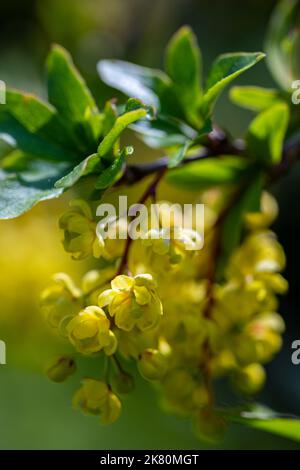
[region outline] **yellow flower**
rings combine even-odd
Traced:
[[[162,379],[163,401],[162,403],[165,409],[174,413],[180,416],[190,416],[198,407],[193,398],[196,389],[198,388],[199,384],[195,378],[185,366],[183,368],[170,370]]]
[[[93,219],[92,211],[88,203],[83,200],[77,199],[70,202],[71,209],[64,213],[59,220],[59,227],[64,230],[64,237],[63,244],[65,249],[68,253],[72,253],[74,259],[82,259],[92,255],[99,258],[99,241],[96,234],[96,223]]]
[[[264,276],[280,272],[285,268],[285,257],[284,252],[274,233],[270,231],[258,231],[248,236],[240,247],[236,249],[231,258],[227,271],[227,277],[258,277]]]
[[[98,242],[94,250],[94,256],[98,258],[101,257],[109,261],[121,257],[124,251],[126,242],[127,234],[127,220],[124,218],[117,219],[113,218],[108,221],[106,226],[104,227],[101,226],[101,221],[97,226],[97,238]],[[105,237],[104,234],[104,228],[105,230]]]
[[[53,277],[54,281],[54,285],[45,289],[41,295],[40,303],[42,312],[51,326],[57,329],[66,317],[70,318],[77,314],[82,305],[82,291],[76,287],[72,279],[67,274],[59,273]]]
[[[278,214],[278,206],[276,201],[274,197],[268,192],[264,191],[262,194],[261,201],[260,212],[253,212],[245,214],[245,221],[246,227],[252,230],[264,229],[271,225],[276,218]]]
[[[150,329],[156,326],[162,314],[162,304],[156,292],[156,285],[151,275],[147,274],[141,274],[134,277],[120,275],[114,278],[111,283],[112,288],[105,291],[99,296],[98,303],[100,307],[108,307],[109,314],[114,317],[116,326],[121,329],[127,331],[132,330],[135,326],[142,331]]]
[[[161,380],[166,373],[167,369],[167,362],[166,358],[162,353],[157,350],[153,349],[146,349],[140,356],[138,362],[138,369],[141,375],[145,378],[149,380]]]
[[[121,411],[121,403],[119,399],[109,388],[106,383],[95,379],[87,378],[83,381],[82,387],[75,393],[73,400],[73,406],[81,408],[83,412],[100,416],[100,420],[102,424],[110,424],[117,420]]]
[[[107,355],[111,355],[116,351],[117,345],[117,341],[115,335],[110,329],[110,323],[104,311],[100,308],[96,306],[89,306],[84,309],[70,321],[66,327],[66,329],[70,342],[74,345],[77,350],[83,354],[92,354],[103,350]]]
[[[155,255],[160,256],[167,255],[170,263],[175,264],[179,263],[187,253],[193,254],[203,246],[203,239],[199,233],[192,229],[187,229],[179,227],[171,227],[173,228],[151,229],[146,233],[143,239],[143,245],[151,249]]]
[[[232,383],[235,389],[245,395],[253,395],[259,392],[264,385],[266,376],[264,368],[260,364],[256,363],[253,363],[245,367],[236,371],[232,377]]]

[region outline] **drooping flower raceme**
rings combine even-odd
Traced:
[[[69,277],[60,275],[53,286],[46,290],[42,297],[42,306],[51,325],[56,327],[70,342],[78,352],[86,356],[102,355],[112,364],[101,380],[90,378],[83,380],[82,387],[75,393],[74,404],[85,412],[98,415],[102,423],[113,422],[120,415],[121,403],[118,394],[128,393],[132,390],[134,378],[124,369],[123,359],[134,360],[142,377],[154,383],[161,396],[161,404],[167,410],[192,419],[198,436],[212,443],[222,435],[226,426],[224,419],[213,406],[212,385],[215,379],[227,376],[234,391],[250,398],[261,390],[265,381],[264,364],[271,360],[281,347],[284,322],[278,312],[278,295],[286,292],[287,284],[281,273],[285,266],[284,252],[273,232],[267,227],[277,214],[276,203],[270,195],[263,195],[262,212],[248,214],[245,218],[245,235],[243,241],[233,252],[226,264],[223,279],[209,279],[211,258],[215,251],[214,224],[214,205],[210,206],[206,239],[204,250],[193,249],[203,241],[197,230],[172,227],[168,232],[161,217],[161,228],[150,230],[142,240],[132,241],[125,264],[122,256],[126,249],[123,240],[95,239],[89,231],[94,223],[88,208],[83,213],[65,216],[63,226],[68,239],[73,240],[77,217],[80,226],[86,228],[84,247],[80,252],[79,258],[88,254],[102,257],[103,269],[89,271],[84,277],[81,288],[77,288]],[[73,373],[66,362],[55,363],[49,374],[57,382]],[[71,243],[67,250],[78,254]],[[78,236],[82,241],[83,229]]]

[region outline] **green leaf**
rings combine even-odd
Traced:
[[[299,32],[293,23],[296,17],[296,10],[299,4],[297,0],[283,0],[278,3],[273,12],[266,38],[265,47],[267,54],[267,64],[275,80],[283,89],[290,92],[292,82],[298,78],[300,70],[295,70],[297,60],[296,43],[299,38]]]
[[[251,123],[248,130],[247,143],[250,154],[257,159],[267,165],[277,164],[281,159],[284,139],[288,125],[289,119],[289,106],[285,103],[278,103],[258,115]]]
[[[186,115],[196,114],[202,92],[201,87],[201,52],[195,36],[189,27],[184,26],[172,37],[168,45],[166,53],[166,71],[172,80],[175,91],[182,105]]]
[[[137,132],[145,143],[152,148],[166,148],[184,144],[188,138],[191,140],[197,137],[196,131],[182,121],[168,117],[160,116],[158,118],[152,121],[144,120],[139,121],[130,126],[133,130]]]
[[[103,116],[102,130],[102,134],[105,135],[111,130],[115,123],[118,114],[116,106],[112,99],[110,100],[105,103],[104,111]]]
[[[10,114],[6,111],[2,112],[0,108],[0,132],[9,135],[14,141],[14,146],[27,154],[34,155],[38,158],[54,160],[58,160],[59,161],[69,159],[74,159],[75,156],[69,151],[61,147],[37,134],[31,133]]]
[[[240,242],[245,214],[248,212],[257,212],[260,208],[260,203],[263,186],[263,178],[261,173],[257,173],[257,170],[254,169],[255,173],[248,183],[241,187],[242,191],[237,200],[230,210],[222,225],[221,236],[221,255],[218,261],[217,274],[219,278],[222,278],[224,269],[232,252]],[[253,166],[252,169],[249,168],[247,177],[253,173]]]
[[[112,164],[101,173],[96,182],[95,187],[97,189],[105,189],[114,184],[124,165],[126,156],[131,155],[133,151],[132,147],[126,147],[122,151],[118,157],[116,157]]]
[[[186,142],[185,143],[185,144],[178,148],[174,153],[170,155],[168,165],[169,168],[173,168],[179,165],[185,157],[191,143],[190,141]]]
[[[58,188],[54,188],[54,183],[66,170],[67,164],[52,163],[34,159],[30,161],[27,157],[25,168],[17,174],[12,171],[8,172],[0,170],[0,219],[8,219],[16,217],[27,211],[32,207],[39,202],[57,197],[62,194],[63,189]]]
[[[87,155],[95,150],[101,130],[102,117],[90,92],[85,82],[75,67],[70,55],[62,46],[54,45],[47,59],[48,85],[48,99],[58,112],[63,129],[67,129],[73,138],[76,149],[82,155]]]
[[[100,172],[102,170],[101,157],[97,154],[92,154],[86,158],[79,164],[73,168],[73,170],[54,183],[56,188],[64,188],[64,189],[72,187],[76,183],[78,182],[80,178],[90,175],[96,171]]]
[[[162,71],[136,65],[124,61],[114,60],[102,60],[97,65],[98,72],[101,78],[105,83],[114,88],[121,91],[128,96],[137,98],[144,102],[145,104],[154,106],[159,109],[160,105],[160,100],[159,98],[170,85],[170,79]]]
[[[11,153],[15,148],[15,141],[9,134],[3,133],[0,132],[0,159],[1,159]]]
[[[56,112],[52,106],[40,100],[32,94],[21,92],[17,90],[9,89],[6,94],[6,104],[4,105],[4,109],[9,111],[11,115],[15,117],[27,130],[34,133],[42,128],[55,116]]]
[[[192,190],[196,190],[221,184],[230,184],[238,182],[244,177],[246,176],[249,169],[249,162],[245,159],[235,156],[219,156],[219,157],[204,159],[189,163],[182,167],[169,172],[166,177],[166,181],[177,186]]]
[[[71,57],[67,51],[60,46],[55,45],[52,49],[48,57],[47,63],[48,75],[48,94],[49,102],[57,109],[60,114],[66,121],[75,122],[81,122],[85,121],[87,110],[97,113],[98,111],[94,100],[86,84],[74,65]]]
[[[295,417],[284,416],[269,409],[264,407],[259,407],[255,406],[251,411],[246,410],[235,414],[229,414],[228,417],[231,421],[239,423],[249,427],[267,432],[300,442],[300,420]]]
[[[131,110],[133,111],[126,112],[122,115],[117,118],[112,128],[109,132],[104,138],[98,147],[97,151],[99,156],[103,157],[111,151],[114,145],[123,131],[131,124],[138,120],[147,117],[148,109],[144,107],[140,107],[142,108]]]
[[[216,100],[221,92],[231,81],[250,68],[265,57],[265,54],[258,52],[256,53],[232,53],[220,55],[215,61],[212,66],[206,83],[202,105],[202,113],[204,117],[206,117],[211,114]]]
[[[275,418],[267,420],[245,419],[240,422],[247,426],[281,436],[290,439],[300,442],[300,420],[295,419]]]
[[[281,100],[281,95],[277,90],[264,88],[260,87],[250,86],[236,86],[231,88],[230,93],[230,97],[233,102],[241,107],[255,111],[262,111],[269,108]]]
[[[23,127],[31,134],[37,135],[42,139],[48,142],[50,146],[57,145],[60,149],[60,153],[66,158],[76,158],[77,153],[76,142],[70,130],[62,121],[57,112],[52,106],[38,98],[37,96],[12,89],[8,89],[6,95],[6,104],[1,106],[0,112],[9,114]]]

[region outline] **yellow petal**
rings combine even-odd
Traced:
[[[134,289],[134,293],[136,301],[139,305],[145,305],[149,303],[151,298],[151,296],[147,288],[143,286],[136,286]]]
[[[116,293],[115,291],[111,289],[107,289],[100,294],[98,298],[98,303],[99,307],[104,307],[110,304],[113,300],[116,295]]]
[[[75,199],[70,201],[70,207],[73,208],[83,215],[92,220],[92,218],[93,218],[91,209],[89,205],[85,200],[81,199]]]
[[[82,321],[76,325],[72,332],[73,336],[77,339],[83,339],[90,338],[96,335],[98,331],[98,322],[92,319],[91,320],[87,319],[88,320]]]
[[[134,286],[135,282],[135,280],[131,277],[124,275],[119,275],[114,278],[111,283],[112,288],[116,290],[129,290]]]
[[[110,329],[109,334],[109,341],[108,345],[104,347],[104,351],[107,355],[111,355],[115,353],[117,348],[117,341],[116,337],[112,331]]]

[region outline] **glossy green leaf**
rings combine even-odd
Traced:
[[[231,184],[240,181],[240,179],[246,176],[249,169],[249,162],[245,159],[235,156],[220,156],[215,158],[199,160],[190,163],[182,167],[169,172],[166,177],[166,180],[170,183],[183,188],[194,190],[201,189],[205,187],[209,187],[221,184]]]
[[[294,80],[298,79],[300,70],[295,69],[297,62],[297,55],[296,46],[299,39],[299,30],[294,23],[296,17],[295,12],[299,5],[298,0],[282,0],[277,5],[272,15],[268,31],[266,38],[265,47],[267,54],[267,64],[274,78],[277,82],[284,90],[291,91],[291,85]]]
[[[111,165],[102,172],[98,178],[95,185],[95,189],[105,189],[112,185],[116,180],[122,169],[125,162],[126,156],[131,155],[133,151],[132,147],[128,147],[123,149],[119,156],[115,158]]]
[[[97,108],[94,100],[86,84],[74,65],[70,55],[62,46],[55,45],[52,49],[48,57],[47,63],[48,75],[48,97],[49,101],[65,119],[71,122],[81,122],[85,121],[87,109],[93,112],[97,112]]]
[[[257,53],[232,53],[220,55],[215,61],[212,66],[206,83],[202,105],[201,107],[203,116],[205,117],[211,114],[214,105],[221,92],[231,81],[250,68],[265,57],[265,54],[259,52]]]
[[[40,138],[47,142],[50,147],[55,145],[60,148],[60,153],[66,158],[76,158],[77,151],[76,144],[76,140],[72,134],[70,127],[63,122],[54,107],[38,98],[37,96],[12,89],[8,89],[6,95],[6,104],[1,106],[0,110],[1,114],[6,113],[11,116],[32,135],[36,135]],[[12,135],[14,131],[12,128]]]
[[[248,130],[247,143],[249,152],[252,156],[266,165],[270,165],[278,163],[282,156],[282,151],[284,139],[288,125],[289,119],[289,106],[285,103],[278,103],[261,113],[252,121]]]
[[[145,143],[152,148],[166,148],[184,144],[188,139],[191,140],[197,137],[196,131],[181,121],[161,116],[158,117],[158,118],[152,121],[144,120],[139,121],[130,126],[133,130],[137,132]]]
[[[111,130],[114,125],[118,115],[117,109],[115,103],[111,100],[112,101],[107,101],[105,104],[103,116],[102,130],[102,134],[105,135]]]
[[[75,157],[72,152],[65,149],[53,142],[46,139],[39,134],[31,133],[8,112],[0,112],[0,132],[9,135],[14,141],[14,146],[27,154],[34,155],[38,158],[54,160],[58,160],[59,161],[69,159],[74,159]]]
[[[86,158],[79,164],[72,169],[72,171],[67,174],[60,179],[55,183],[55,188],[64,188],[64,189],[72,187],[76,183],[78,182],[81,177],[87,176],[94,173],[98,170],[98,172],[102,170],[101,157],[97,154],[92,154]]]
[[[171,168],[173,168],[179,165],[185,157],[188,150],[191,142],[189,141],[187,142],[185,142],[184,145],[180,146],[176,151],[171,154],[170,153],[168,167]]]
[[[53,163],[35,159],[30,160],[29,155],[24,162],[24,167],[17,175],[11,168],[11,172],[0,170],[0,219],[8,219],[16,217],[27,211],[32,207],[39,202],[57,197],[62,194],[63,189],[58,188],[54,188],[54,183],[67,169],[67,164],[59,164],[56,162]]]
[[[15,148],[15,140],[8,134],[0,132],[0,159],[1,159],[11,153]]]
[[[280,93],[276,90],[253,86],[236,86],[231,88],[230,93],[230,97],[232,102],[244,108],[249,109],[255,111],[262,111],[269,108],[280,101],[281,97]]]
[[[184,26],[172,37],[168,45],[166,53],[166,71],[172,80],[175,92],[185,111],[185,114],[193,120],[193,115],[196,115],[202,92],[201,87],[201,52],[194,34],[189,27]]]
[[[109,153],[120,136],[123,131],[131,124],[138,120],[146,117],[148,112],[146,108],[142,107],[125,113],[117,118],[113,126],[109,132],[104,138],[100,144],[97,151],[99,156],[102,157]]]
[[[255,405],[249,410],[241,411],[237,413],[232,413],[228,414],[228,417],[231,421],[239,423],[249,427],[267,432],[300,442],[300,419],[295,417],[285,416],[278,413],[263,406]]]
[[[47,125],[56,114],[55,109],[50,105],[42,101],[32,94],[21,92],[17,90],[9,89],[6,94],[6,103],[3,108],[8,111],[30,132],[35,132]]]
[[[162,71],[136,65],[124,61],[114,60],[103,60],[98,63],[97,68],[99,74],[101,78],[105,83],[114,88],[121,91],[128,96],[140,99],[142,101],[148,105],[152,105],[159,109],[160,103],[160,98],[159,98],[170,85],[170,79]]]
[[[240,422],[247,426],[281,436],[290,439],[300,442],[300,420],[279,418],[275,418],[267,420],[245,419]]]

